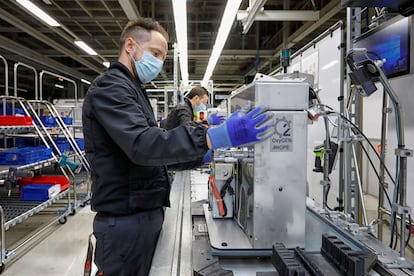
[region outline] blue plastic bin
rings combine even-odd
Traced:
[[[80,150],[84,150],[84,139],[82,138],[75,138],[75,140]]]
[[[45,201],[49,199],[49,188],[53,186],[52,184],[31,184],[21,188],[21,200],[32,201]]]
[[[22,165],[36,162],[48,159],[52,157],[52,150],[48,149],[44,146],[38,146],[34,147],[25,147],[2,151],[0,153],[0,165]]]
[[[67,125],[72,125],[72,118],[70,117],[63,117],[61,118],[63,122]]]
[[[45,127],[53,127],[57,126],[56,120],[57,119],[51,116],[40,116],[40,119]]]

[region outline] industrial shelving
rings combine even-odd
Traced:
[[[17,108],[33,120],[31,125],[20,125],[0,126],[0,145],[8,149],[8,142],[12,141],[11,145],[15,147],[17,138],[36,138],[36,144],[42,145],[51,152],[51,158],[15,165],[0,165],[0,181],[9,185],[0,185],[0,274],[4,269],[6,264],[13,262],[17,256],[25,252],[44,237],[47,232],[58,222],[64,225],[68,215],[74,215],[79,206],[84,207],[90,198],[90,168],[83,151],[75,139],[75,134],[82,131],[78,119],[74,125],[68,125],[63,120],[59,112],[52,103],[41,99],[42,90],[40,90],[40,100],[37,93],[38,75],[35,69],[22,63],[16,63],[14,67],[14,96],[9,96],[7,87],[8,75],[5,76],[5,93],[0,96],[0,103],[3,107],[1,115],[6,115],[6,103],[11,109],[14,116]],[[37,174],[49,170],[55,173],[57,168],[70,182],[70,187],[44,201],[22,201],[19,195],[19,189],[17,183],[18,176],[10,177],[12,171],[22,174],[30,171]],[[17,70],[21,65],[34,72],[35,86],[35,99],[30,100],[17,96]],[[46,109],[56,122],[55,126],[46,126],[39,117]],[[60,76],[43,70],[39,75],[41,85],[43,76],[50,75],[57,76],[61,79],[67,79]],[[56,138],[62,139],[69,145],[63,149],[55,143]],[[5,72],[8,72],[7,63],[0,55],[0,60],[4,60]],[[76,106],[77,99],[75,99],[75,107],[79,110]]]

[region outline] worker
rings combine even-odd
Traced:
[[[121,34],[118,60],[111,63],[109,68],[92,82],[84,99],[82,117],[86,156],[91,166],[92,193],[91,200],[91,209],[97,212],[93,224],[93,231],[96,239],[95,260],[99,275],[148,275],[153,256],[164,219],[164,207],[169,207],[170,183],[167,174],[166,165],[182,163],[203,157],[207,150],[225,147],[232,147],[260,142],[274,134],[273,114],[262,106],[237,111],[218,127],[208,129],[203,126],[181,126],[169,131],[158,127],[147,93],[142,85],[156,78],[161,70],[168,51],[168,35],[163,27],[157,22],[149,18],[141,18],[128,23]]]
[[[161,127],[163,127],[168,130],[169,130],[181,125],[185,125],[196,126],[203,122],[195,120],[195,112],[205,110],[205,106],[207,103],[209,94],[206,88],[202,86],[194,86],[190,91],[185,99],[183,103],[176,105],[165,120],[161,123]]]

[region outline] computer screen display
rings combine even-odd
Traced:
[[[385,73],[389,78],[406,74],[408,74],[410,70],[410,35],[409,18],[404,18],[390,23],[388,22],[358,37],[354,42],[354,48],[367,48],[368,52],[373,52],[382,58],[386,60],[383,67]],[[374,54],[369,54],[370,58],[376,60],[379,58]]]

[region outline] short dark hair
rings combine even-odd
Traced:
[[[192,88],[189,93],[188,92],[187,98],[191,99],[196,96],[202,97],[204,95],[209,95],[209,93],[207,89],[205,87],[201,86],[197,86],[193,88]]]
[[[125,41],[128,37],[132,37],[138,42],[145,42],[151,39],[150,31],[156,31],[162,34],[168,42],[169,40],[169,36],[165,29],[156,21],[151,18],[140,18],[135,20],[129,21],[124,28],[120,37],[119,46],[120,53],[124,46]]]

